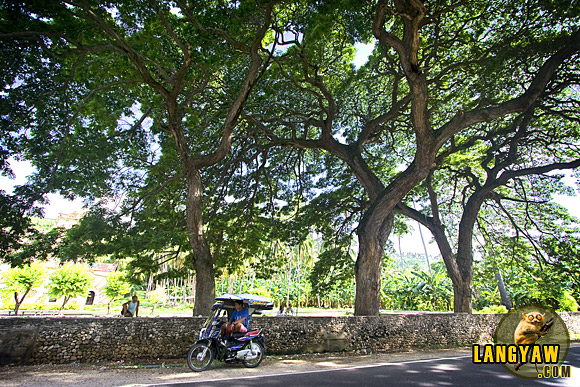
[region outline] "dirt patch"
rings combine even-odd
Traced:
[[[377,364],[383,363],[446,357],[467,356],[471,354],[471,349],[464,349],[367,354],[341,353],[285,356],[267,356],[259,367],[254,369],[245,368],[242,364],[226,364],[215,361],[207,371],[199,373],[192,372],[183,361],[159,361],[147,364],[125,364],[121,362],[102,364],[40,365],[32,366],[13,366],[0,368],[0,386],[5,387],[28,386],[69,386],[88,385],[96,387],[153,385],[174,382],[196,381],[220,379],[232,375],[230,371],[236,369],[236,376],[268,375]]]

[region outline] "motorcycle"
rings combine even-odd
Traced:
[[[216,297],[216,302],[213,306],[210,315],[202,327],[198,340],[189,350],[187,354],[187,364],[194,372],[199,372],[208,368],[215,359],[229,363],[242,362],[245,367],[255,368],[262,362],[265,351],[265,342],[263,333],[261,329],[252,331],[248,328],[248,333],[235,333],[231,336],[226,338],[220,337],[221,327],[225,322],[223,318],[228,322],[234,310],[234,301],[242,301],[249,312],[248,327],[250,326],[252,316],[266,310],[273,310],[273,303],[266,297],[248,294],[234,294],[228,293],[220,297]]]

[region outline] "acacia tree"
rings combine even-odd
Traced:
[[[110,314],[111,310],[111,306],[117,297],[125,294],[130,293],[132,287],[127,281],[125,274],[121,272],[113,272],[107,279],[106,284],[104,288],[104,292],[107,297],[109,301],[107,305],[107,314]]]
[[[580,36],[575,26],[576,14],[548,3],[531,1],[424,2],[416,0],[382,0],[373,5],[347,1],[328,2],[318,8],[310,5],[279,29],[294,33],[291,46],[277,63],[277,89],[269,88],[280,102],[269,115],[265,108],[254,115],[254,124],[273,144],[322,149],[341,161],[364,190],[364,207],[357,225],[359,251],[355,267],[356,283],[355,315],[377,315],[379,310],[380,276],[384,246],[391,231],[397,204],[437,167],[439,154],[452,152],[469,144],[478,136],[478,125],[528,111],[543,95],[553,76],[569,62],[580,48]],[[356,71],[348,65],[349,59],[345,54],[357,39],[368,40],[371,34],[378,44],[369,64]],[[455,312],[471,312],[470,293],[462,292],[455,299]],[[471,274],[465,271],[460,289],[469,289]],[[519,57],[520,70],[515,72],[508,58]],[[286,81],[286,87],[279,91],[280,78]]]
[[[566,191],[560,180],[562,176],[550,174],[554,171],[569,170],[580,167],[580,153],[577,145],[580,138],[580,114],[572,107],[578,104],[578,94],[573,92],[578,86],[578,69],[575,64],[579,55],[574,55],[559,72],[554,74],[538,101],[526,111],[510,119],[479,127],[478,133],[471,141],[463,142],[465,149],[459,151],[460,144],[452,154],[449,149],[441,152],[437,159],[441,169],[428,177],[423,192],[429,205],[420,212],[400,202],[396,210],[430,228],[438,245],[454,287],[455,299],[471,308],[471,284],[473,273],[473,241],[484,204],[493,205],[508,221],[508,228],[515,230],[516,235],[522,235],[537,246],[536,250],[541,251],[540,245],[532,235],[532,228],[540,235],[547,234],[546,227],[538,225],[539,215],[530,210],[516,211],[510,203],[520,204],[526,207],[550,202],[552,194]],[[441,212],[442,208],[456,208],[460,211],[459,220],[456,225],[447,224]],[[451,181],[454,188],[450,194],[448,187]],[[548,222],[558,222],[553,216]],[[455,308],[461,308],[456,301]],[[448,213],[447,220],[453,215]],[[512,58],[516,61],[522,58]]]
[[[94,279],[89,265],[69,262],[64,264],[49,277],[50,281],[48,288],[50,295],[57,298],[63,297],[63,302],[60,309],[62,311],[70,299],[79,296],[86,294],[90,288]]]
[[[33,288],[41,285],[46,275],[46,268],[36,261],[34,263],[10,269],[3,273],[2,285],[4,285],[1,291],[6,295],[13,295],[15,303],[14,313],[17,315],[19,309],[25,298]]]
[[[12,154],[31,160],[39,171],[30,184],[34,193],[30,202],[40,199],[45,192],[59,191],[70,197],[81,196],[86,198],[117,197],[129,191],[128,209],[136,208],[173,182],[181,182],[186,192],[184,214],[192,262],[196,275],[196,313],[206,313],[212,305],[214,296],[214,257],[204,231],[202,171],[226,158],[231,147],[233,134],[246,101],[265,65],[264,42],[270,25],[275,1],[232,3],[198,1],[194,3],[134,0],[113,5],[109,2],[5,2],[0,37],[8,48],[4,53],[12,58],[3,63],[5,100],[11,105],[7,127],[11,142],[7,145]],[[162,178],[155,187],[143,184],[143,177],[153,172]]]

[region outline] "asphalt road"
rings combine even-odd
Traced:
[[[471,356],[411,361],[360,366],[328,370],[322,370],[236,378],[236,370],[232,369],[228,378],[209,381],[186,382],[162,384],[155,384],[159,386],[191,387],[204,386],[221,386],[252,387],[279,386],[283,387],[298,386],[354,386],[358,387],[387,386],[421,386],[425,387],[438,386],[499,387],[522,386],[573,386],[580,387],[580,346],[575,346],[570,348],[565,364],[571,365],[571,378],[556,378],[528,380],[512,375],[501,365],[487,365],[473,364]]]

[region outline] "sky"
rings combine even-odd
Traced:
[[[358,43],[354,46],[356,50],[355,57],[352,63],[354,64],[357,69],[363,65],[368,61],[368,57],[371,55],[375,45],[374,41],[373,43],[369,44]]]
[[[74,201],[68,200],[57,194],[48,194],[47,197],[49,204],[44,207],[45,218],[50,219],[57,219],[60,212],[61,213],[70,213],[82,210],[83,204],[82,200],[78,199]],[[35,170],[29,161],[18,161],[10,160],[10,165],[16,176],[15,180],[7,177],[0,175],[0,190],[4,190],[8,193],[12,193],[14,186],[22,185],[27,182],[27,177],[32,174]]]

